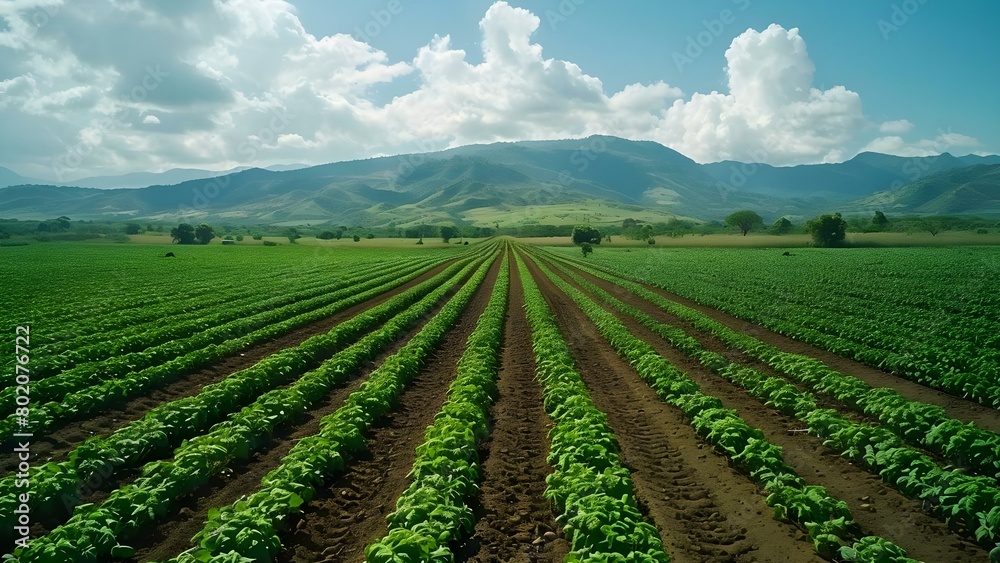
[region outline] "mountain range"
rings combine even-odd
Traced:
[[[0,217],[41,219],[64,215],[78,219],[213,220],[223,220],[292,225],[325,223],[379,226],[405,226],[422,222],[485,225],[609,223],[628,217],[653,221],[674,217],[717,220],[738,209],[755,209],[769,221],[781,216],[800,218],[823,212],[871,212],[874,208],[898,214],[1000,213],[1000,156],[967,156],[901,157],[865,152],[843,163],[785,167],[727,161],[702,165],[658,143],[601,136],[572,140],[510,142],[465,146],[438,152],[381,157],[287,170],[241,169],[223,172],[174,170],[159,174],[87,179],[78,186],[51,186],[36,181],[0,189]],[[143,184],[151,180],[155,184],[139,189],[97,189],[128,184]],[[14,176],[0,167],[0,187]]]

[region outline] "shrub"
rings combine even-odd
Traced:
[[[277,246],[280,244],[279,243],[272,241],[264,241],[263,244],[265,246]]]

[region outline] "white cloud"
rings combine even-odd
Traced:
[[[887,121],[880,124],[879,129],[879,133],[892,134],[900,134],[908,132],[914,128],[914,124],[905,119],[900,119],[902,120]]]
[[[292,5],[282,0],[176,0],[168,3],[151,0],[19,0],[0,3],[0,128],[27,132],[18,139],[0,135],[0,155],[20,173],[52,179],[70,179],[89,175],[185,167],[223,168],[284,162],[324,162],[490,141],[579,137],[597,133],[658,141],[700,161],[735,159],[782,164],[841,161],[866,144],[899,153],[933,150],[933,144],[975,147],[975,140],[951,132],[932,140],[907,143],[900,136],[914,126],[904,119],[875,125],[863,118],[860,95],[842,86],[821,90],[813,85],[814,66],[798,30],[773,25],[762,31],[748,30],[734,39],[726,53],[727,91],[689,94],[663,82],[628,85],[616,92],[606,92],[603,83],[573,62],[544,57],[543,47],[531,39],[541,23],[535,14],[500,1],[493,4],[480,21],[482,62],[471,62],[465,51],[454,48],[448,36],[431,38],[410,61],[391,61],[385,52],[345,34],[317,38],[305,31]],[[374,102],[373,89],[410,74],[415,87],[386,104]],[[871,141],[874,129],[886,136]]]
[[[968,154],[971,149],[979,146],[979,140],[968,136],[947,131],[940,131],[933,139],[920,139],[916,141],[906,141],[898,135],[880,137],[872,141],[862,148],[862,152],[866,151],[877,152],[907,157],[916,157],[933,156],[948,152],[954,152],[960,154]]]

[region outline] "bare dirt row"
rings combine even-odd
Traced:
[[[543,496],[546,478],[552,471],[546,460],[549,448],[547,436],[552,424],[543,407],[541,388],[535,378],[535,363],[530,332],[524,310],[523,288],[517,266],[511,256],[511,285],[502,352],[502,362],[498,375],[498,397],[492,412],[491,436],[480,448],[482,479],[479,498],[472,506],[478,520],[471,538],[455,548],[456,560],[480,563],[497,563],[518,561],[547,562],[562,561],[568,551],[568,543],[563,539],[548,502]]]
[[[674,562],[821,561],[796,527],[774,520],[755,485],[727,465],[726,458],[716,454],[700,440],[681,412],[663,403],[624,360],[620,359],[581,310],[530,262],[529,268],[555,315],[583,379],[597,407],[608,415],[611,427],[619,441],[624,464],[632,473],[638,499],[648,518],[659,530],[666,549]]]
[[[423,442],[425,429],[430,425],[446,399],[449,385],[455,379],[457,363],[465,348],[465,343],[489,301],[501,262],[497,260],[458,321],[446,334],[443,342],[400,398],[396,409],[372,429],[366,439],[368,455],[351,461],[345,474],[319,491],[298,519],[289,523],[292,531],[282,539],[283,549],[277,560],[283,562],[362,561],[365,547],[387,533],[386,516],[394,510],[396,501],[410,483],[407,476],[413,465],[415,448]]]

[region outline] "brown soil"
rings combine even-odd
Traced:
[[[488,303],[499,269],[498,259],[486,279],[473,296],[472,300],[460,318],[446,335],[442,344],[401,396],[395,411],[371,429],[367,438],[368,454],[352,462],[345,474],[317,492],[317,497],[307,504],[303,513],[288,524],[293,530],[282,539],[283,549],[277,558],[279,562],[362,561],[364,548],[387,533],[386,516],[394,510],[397,499],[411,483],[407,476],[413,465],[415,448],[423,442],[425,428],[430,425],[446,399],[449,385],[455,376],[457,362],[465,348],[466,341]]]
[[[597,407],[608,415],[611,426],[619,441],[624,464],[632,473],[637,497],[648,518],[659,530],[666,549],[676,563],[716,561],[821,561],[802,532],[793,526],[773,520],[756,485],[727,465],[727,461],[702,442],[679,410],[666,405],[611,348],[580,309],[532,265],[528,265],[554,313]]]
[[[858,523],[866,533],[881,536],[904,548],[910,557],[925,561],[982,561],[989,556],[973,542],[953,535],[945,524],[923,512],[920,502],[909,499],[874,475],[823,446],[822,440],[804,432],[804,423],[769,408],[737,386],[706,370],[697,361],[685,356],[654,333],[630,317],[605,307],[619,318],[634,335],[650,344],[658,353],[687,374],[700,385],[703,392],[719,398],[727,408],[733,408],[749,424],[762,430],[770,441],[782,447],[785,461],[811,485],[824,485],[833,496],[846,502]],[[634,297],[627,301],[660,321],[667,315],[650,302]],[[725,349],[718,341],[707,347],[719,352]],[[598,282],[604,290],[613,290],[612,284]],[[619,294],[620,288],[614,293],[625,301],[628,296]]]
[[[198,394],[204,386],[220,381],[232,373],[250,367],[266,357],[287,348],[297,346],[310,337],[328,332],[335,326],[438,274],[450,264],[446,263],[435,268],[401,286],[332,316],[299,328],[273,340],[253,346],[236,355],[226,358],[134,399],[119,407],[87,420],[75,422],[54,431],[44,438],[37,438],[31,445],[32,465],[40,465],[50,461],[60,461],[86,439],[95,436],[106,436],[136,420],[141,419],[150,409],[174,400]],[[0,472],[11,472],[16,466],[17,460],[6,450],[0,460]]]
[[[544,410],[541,388],[535,379],[535,364],[530,331],[524,311],[523,289],[516,264],[511,256],[511,282],[500,369],[498,375],[498,398],[492,410],[492,434],[481,446],[482,479],[478,501],[472,505],[478,517],[473,536],[455,548],[456,560],[480,563],[531,562],[561,562],[569,550],[568,542],[561,538],[561,528],[556,522],[549,503],[543,496],[546,478],[552,471],[546,460],[549,449],[547,434],[553,425]],[[553,532],[557,537],[544,538],[546,532]]]

